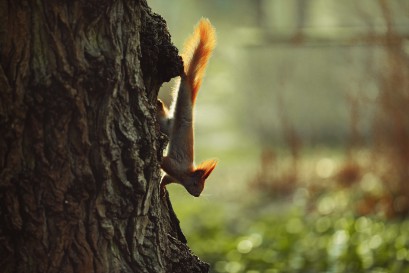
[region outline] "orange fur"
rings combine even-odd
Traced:
[[[215,160],[207,160],[199,164],[195,169],[195,171],[199,171],[202,170],[203,172],[203,173],[202,177],[206,179],[209,176],[216,166],[218,162]]]
[[[192,103],[194,104],[204,76],[207,63],[215,47],[216,43],[216,37],[215,30],[208,19],[202,18],[199,22],[193,33],[187,40],[185,44],[182,56],[184,63],[184,71],[186,75],[188,84],[190,85],[192,92]]]

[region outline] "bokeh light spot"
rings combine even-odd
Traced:
[[[252,250],[253,246],[253,244],[251,240],[247,239],[240,241],[237,246],[237,250],[241,253],[245,254],[250,252]]]
[[[328,158],[323,158],[319,160],[316,165],[316,174],[321,178],[328,178],[333,174],[335,167],[335,165],[332,159]]]

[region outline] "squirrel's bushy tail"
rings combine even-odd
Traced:
[[[188,84],[190,85],[192,92],[192,103],[194,103],[204,75],[207,63],[215,47],[216,43],[216,37],[215,30],[208,19],[202,18],[199,22],[195,29],[193,33],[187,40],[184,46],[182,57],[184,62],[184,71],[186,75]]]

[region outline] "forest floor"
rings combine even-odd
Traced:
[[[300,156],[275,154],[265,150],[259,160],[249,161],[247,156],[241,163],[236,154],[229,159],[210,177],[205,190],[200,198],[194,198],[188,195],[182,187],[175,185],[168,185],[171,199],[190,247],[200,258],[211,264],[211,272],[230,273],[266,273],[301,272],[305,273],[334,272],[409,273],[409,221],[401,216],[406,214],[406,201],[400,197],[392,198],[382,181],[382,177],[373,168],[373,158],[364,151],[356,152],[353,160],[336,151],[325,150]]]

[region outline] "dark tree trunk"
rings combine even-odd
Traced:
[[[158,131],[155,116],[156,98],[160,84],[181,73],[182,63],[166,29],[166,24],[160,16],[152,14],[145,0],[86,0],[80,1],[58,0],[0,0],[0,249],[0,272],[208,272],[208,265],[197,259],[189,250],[167,197],[162,197],[159,191],[160,171],[159,163],[165,142]]]

